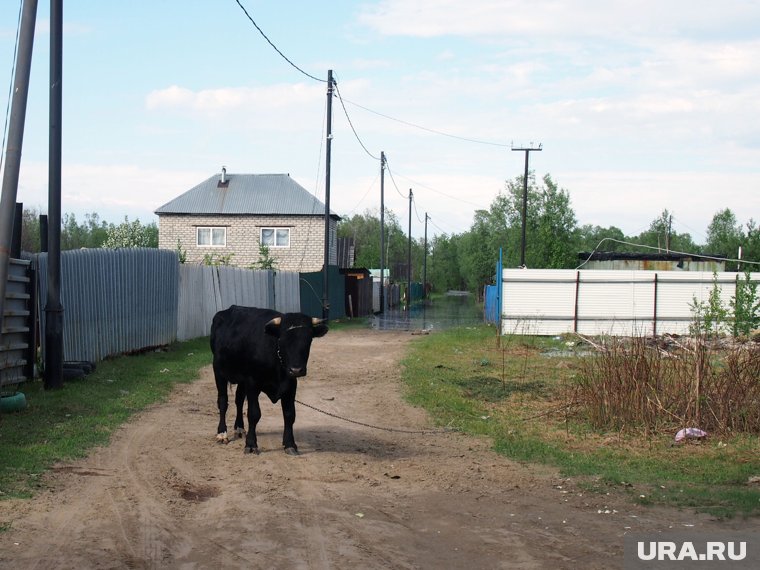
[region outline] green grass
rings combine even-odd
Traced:
[[[0,415],[0,499],[12,497],[29,497],[42,485],[40,475],[56,462],[83,457],[92,447],[107,444],[113,431],[137,412],[165,399],[175,384],[190,382],[197,379],[199,369],[211,362],[211,355],[207,338],[173,344],[168,349],[135,356],[123,356],[99,363],[95,372],[83,378],[66,382],[63,389],[44,391],[41,381],[27,382],[18,388],[25,393],[28,404],[25,410]]]
[[[496,451],[517,460],[552,465],[587,488],[607,492],[615,490],[629,494],[632,500],[647,504],[668,504],[681,507],[691,507],[720,516],[760,515],[760,487],[746,485],[750,477],[760,475],[760,443],[757,436],[746,435],[729,438],[711,438],[700,445],[671,445],[673,434],[613,433],[596,433],[578,417],[565,417],[561,383],[573,377],[575,356],[545,358],[540,352],[566,348],[564,339],[529,337],[502,338],[503,349],[497,349],[493,328],[478,327],[467,329],[453,329],[417,339],[403,364],[409,402],[426,408],[440,425],[453,426],[467,433],[492,437]]]
[[[366,329],[370,327],[368,317],[362,317],[352,318],[347,317],[340,319],[330,319],[328,323],[329,329],[335,331],[341,330],[362,329]]]

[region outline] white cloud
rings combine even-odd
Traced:
[[[120,222],[126,214],[132,219],[138,217],[146,223],[155,219],[152,211],[207,178],[212,173],[192,170],[172,170],[160,168],[146,168],[131,164],[115,164],[101,165],[64,162],[62,170],[62,185],[61,208],[63,213],[74,213],[79,219],[86,213],[98,213],[101,219],[111,222]],[[22,165],[18,200],[24,202],[25,207],[36,208],[46,212],[48,208],[47,163],[25,161]]]
[[[757,22],[760,9],[756,4],[735,0],[718,3],[707,0],[670,0],[665,7],[661,0],[618,1],[575,0],[571,2],[555,0],[535,0],[531,2],[516,0],[469,0],[465,8],[459,0],[385,0],[364,9],[358,17],[359,22],[382,34],[391,35],[405,35],[425,38],[448,35],[467,36],[528,36],[534,40],[567,37],[603,37],[619,39],[632,35],[643,36],[662,36],[688,32],[693,33],[720,28],[745,28],[751,20]]]
[[[324,88],[314,84],[295,83],[297,84],[283,84],[261,87],[231,87],[194,90],[176,85],[150,92],[145,99],[146,108],[151,111],[166,110],[195,114],[207,117],[237,113],[264,108],[269,110],[288,108],[313,103],[320,97],[324,97]]]
[[[757,200],[754,205],[747,202],[747,197],[758,194],[758,181],[756,175],[743,173],[697,172],[612,171],[578,172],[569,171],[556,174],[555,180],[560,180],[560,185],[569,189],[572,203],[580,224],[588,223],[605,227],[613,225],[621,228],[626,235],[637,235],[648,228],[651,221],[658,217],[664,209],[668,209],[674,216],[676,232],[689,233],[697,243],[704,243],[706,230],[714,214],[724,208],[730,208],[736,215],[740,223],[746,223],[756,212]]]

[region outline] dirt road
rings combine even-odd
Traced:
[[[86,460],[58,466],[48,478],[49,489],[30,501],[0,501],[0,521],[13,521],[10,530],[0,533],[0,568],[29,569],[176,568],[381,569],[622,568],[623,535],[630,532],[733,530],[760,531],[758,521],[716,521],[690,512],[632,506],[620,497],[584,493],[548,469],[517,464],[490,452],[489,442],[453,433],[418,435],[387,432],[348,423],[299,405],[295,436],[302,456],[290,457],[281,450],[281,410],[262,397],[263,418],[259,429],[260,456],[244,455],[242,439],[225,446],[214,443],[217,416],[212,371],[206,368],[197,382],[177,387],[169,402],[146,411],[118,431],[109,447],[96,450]],[[372,424],[417,429],[429,428],[426,414],[405,404],[401,398],[399,361],[411,336],[406,332],[340,331],[314,341],[308,377],[300,382],[298,399],[324,410]]]

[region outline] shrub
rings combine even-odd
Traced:
[[[738,345],[718,353],[710,347],[705,337],[699,335],[687,346],[666,352],[641,336],[625,342],[607,338],[599,355],[585,358],[581,364],[579,373],[571,387],[571,397],[578,411],[597,429],[616,429],[635,428],[650,431],[670,430],[682,427],[698,427],[709,432],[739,432],[760,434],[760,347],[754,343]]]

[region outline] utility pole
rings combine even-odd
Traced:
[[[669,252],[671,248],[671,241],[672,219],[672,215],[670,215],[668,219],[668,225],[666,239],[666,252],[670,253]]]
[[[427,236],[427,224],[429,217],[427,211],[425,214],[424,237],[424,251],[423,274],[423,301],[426,297],[427,271],[427,255],[428,251]]]
[[[535,151],[542,151],[542,144],[540,144],[535,148],[531,142],[530,147],[522,147],[518,148],[512,147],[512,151],[521,151],[525,152],[524,185],[523,192],[522,215],[521,244],[521,253],[520,266],[525,267],[526,230],[527,206],[527,193],[528,185],[529,163],[529,153]]]
[[[19,42],[14,80],[5,162],[2,184],[2,194],[0,200],[0,331],[2,328],[5,306],[5,295],[7,287],[15,208],[17,196],[21,157],[32,57],[37,8],[37,0],[24,0],[22,16],[19,33]]]
[[[63,0],[51,0],[50,7],[50,91],[49,114],[49,180],[48,217],[49,221],[48,240],[47,276],[48,282],[46,308],[46,323],[45,336],[46,340],[44,389],[57,389],[63,387],[63,307],[61,303],[61,183],[62,149],[62,68],[63,12]]]
[[[322,307],[322,318],[327,322],[329,318],[330,301],[329,300],[329,280],[328,276],[330,253],[330,185],[331,163],[332,121],[332,104],[334,84],[332,70],[328,70],[327,88],[326,137],[326,166],[325,189],[325,208],[324,221],[325,225],[324,240],[323,288]]]
[[[385,312],[385,282],[384,278],[385,262],[385,242],[384,219],[384,182],[385,156],[384,152],[381,152],[380,193],[380,285],[379,296],[380,312],[381,314]]]
[[[411,308],[411,295],[412,277],[411,254],[411,245],[412,239],[411,230],[412,208],[413,193],[411,187],[409,190],[409,210],[408,233],[408,278],[407,301],[407,308]]]

